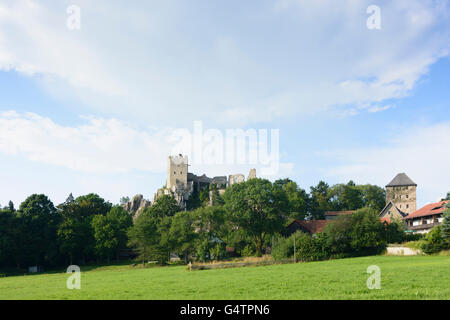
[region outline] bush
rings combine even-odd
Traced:
[[[427,254],[432,254],[437,253],[443,250],[447,249],[446,243],[443,237],[442,236],[442,230],[441,226],[439,226],[434,228],[426,235],[425,242],[423,245],[423,251]]]
[[[409,242],[413,241],[411,242],[422,240],[426,237],[425,236],[424,234],[416,233],[407,233],[409,234],[405,234],[404,241]]]
[[[249,245],[248,245],[242,250],[241,255],[244,257],[249,257],[254,256],[254,252],[253,248]]]
[[[281,237],[277,239],[272,249],[271,254],[274,260],[284,260],[293,257],[294,250],[293,247],[293,236],[286,238]]]
[[[217,243],[214,247],[210,248],[210,256],[212,260],[220,260],[226,258],[226,248],[224,244],[222,243]]]
[[[318,261],[327,259],[330,257],[331,253],[328,247],[327,242],[326,235],[323,233],[319,233],[311,237],[306,234],[301,234],[300,237],[296,238],[296,257],[298,261],[308,262],[309,261]]]
[[[272,257],[276,260],[284,260],[293,258],[294,252],[294,238],[295,236],[296,257],[297,261],[317,261],[327,259],[331,256],[327,243],[326,235],[322,233],[317,234],[312,237],[302,232],[299,231],[287,238],[279,238],[272,250]]]
[[[322,248],[322,252],[329,252],[331,256],[360,256],[378,254],[382,253],[385,249],[387,243],[386,239],[387,233],[385,227],[378,218],[378,214],[374,209],[368,208],[364,208],[356,211],[352,216],[343,216],[334,221],[326,226],[324,230],[325,236],[323,241],[326,241],[326,246]]]
[[[403,246],[413,249],[419,250],[423,250],[424,246],[426,243],[426,241],[422,239],[423,240],[411,241],[403,243]]]

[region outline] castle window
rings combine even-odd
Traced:
[[[409,207],[408,203],[406,206],[407,210]]]
[[[409,197],[409,195],[406,195],[407,200]]]

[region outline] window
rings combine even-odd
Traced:
[[[409,207],[408,203],[406,206],[407,210]]]
[[[407,200],[409,197],[409,195],[406,195]]]

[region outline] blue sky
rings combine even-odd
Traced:
[[[450,1],[408,0],[384,1],[334,1],[330,0],[186,1],[90,1],[0,0],[0,205],[13,200],[17,205],[32,193],[45,193],[56,203],[64,201],[70,191],[77,195],[95,192],[113,202],[125,195],[142,194],[151,200],[155,191],[165,183],[166,158],[171,151],[170,134],[178,128],[192,129],[194,121],[202,121],[205,128],[280,129],[281,166],[278,174],[268,178],[290,177],[306,189],[322,180],[331,184],[350,181],[386,185],[398,172],[406,172],[418,185],[418,206],[435,201],[450,191],[448,163],[450,146],[450,59]],[[250,165],[214,166],[193,165],[191,171],[213,175],[224,175],[241,172],[247,174]],[[67,7],[74,3],[81,8],[81,30],[70,30],[66,27]],[[368,30],[366,8],[373,3],[381,8],[381,30]]]

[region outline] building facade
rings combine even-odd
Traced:
[[[392,201],[392,202],[398,209],[407,214],[413,213],[417,210],[416,205],[416,194],[417,184],[410,179],[405,173],[399,173],[386,187],[386,204]]]
[[[404,219],[406,221],[407,229],[413,231],[417,233],[427,233],[433,228],[442,224],[443,220],[443,214],[446,209],[447,204],[450,203],[450,200],[429,204],[409,215]]]
[[[410,214],[416,211],[416,194],[417,184],[413,181],[404,173],[398,173],[390,183],[386,185],[386,205],[380,213],[379,216],[383,221],[389,222],[395,219],[403,219]]]

